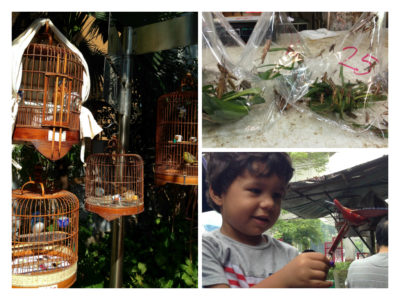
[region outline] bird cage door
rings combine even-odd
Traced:
[[[60,62],[60,58],[58,54],[57,58],[56,73],[47,72],[45,75],[44,90],[42,117],[42,126],[65,128],[70,128],[69,120],[71,97],[71,92],[72,80],[69,76],[59,73]],[[63,62],[64,60],[64,73],[65,73],[67,62],[66,53]]]

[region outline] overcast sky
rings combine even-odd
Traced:
[[[325,172],[323,175],[330,174],[344,169],[353,167],[360,164],[376,159],[382,156],[387,154],[387,149],[363,149],[361,150],[349,150],[337,152],[331,156]]]

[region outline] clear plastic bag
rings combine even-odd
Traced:
[[[307,74],[307,70],[300,67],[307,49],[301,37],[290,22],[284,13],[265,12],[261,14],[246,45],[221,13],[203,13],[203,125],[211,123],[224,125],[211,132],[215,135],[238,131],[248,133],[267,128],[279,115],[275,101],[274,89],[290,101],[295,101],[305,93],[302,82]],[[203,136],[207,137],[208,129],[203,126]]]
[[[248,114],[253,105],[265,102],[261,95],[262,89],[253,86],[250,82],[254,82],[254,75],[237,66],[242,52],[245,47],[245,44],[237,33],[226,20],[222,13],[203,13],[203,121],[215,124],[230,124],[241,119]]]
[[[352,132],[371,132],[382,137],[388,137],[388,124],[387,120],[388,112],[387,98],[388,86],[387,35],[385,13],[366,12],[362,14],[356,23],[347,31],[342,32],[334,44],[321,46],[319,53],[304,62],[307,68],[312,80],[307,83],[308,90],[302,99],[304,103],[295,106],[301,110],[309,109],[319,119]]]
[[[246,46],[241,59],[239,63],[243,68],[251,66],[256,74],[264,81],[264,85],[270,89],[270,98],[274,99],[280,111],[284,109],[288,103],[293,104],[307,92],[307,83],[310,77],[309,71],[304,62],[306,58],[310,56],[309,51],[303,39],[291,22],[292,20],[284,13],[267,12],[262,14]]]

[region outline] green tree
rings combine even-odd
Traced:
[[[309,166],[313,168],[318,172],[322,172],[326,170],[326,166],[329,161],[330,156],[331,156],[335,153],[333,152],[289,152],[290,156],[292,160],[294,166]]]
[[[292,159],[292,163],[295,170],[294,176],[292,181],[299,181],[318,176],[326,170],[326,166],[329,161],[330,156],[334,154],[333,152],[291,152],[290,155]]]
[[[310,248],[311,241],[315,244],[323,242],[323,238],[322,223],[319,219],[295,219],[287,220],[279,219],[274,225],[272,233],[275,238],[280,239],[294,246],[298,245],[300,251]],[[283,211],[281,212],[284,214],[287,212]]]

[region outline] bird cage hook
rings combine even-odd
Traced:
[[[38,36],[44,39],[45,38],[47,38],[48,42],[49,45],[52,46],[53,40],[52,34],[48,31],[50,31],[49,21],[47,20],[45,23],[45,27],[44,32],[43,32]]]
[[[194,90],[196,86],[195,85],[194,79],[191,73],[189,72],[188,71],[181,81],[181,85],[180,87],[181,91],[190,90]]]
[[[30,180],[24,184],[23,185],[20,190],[21,191],[21,195],[23,195],[23,192],[26,185],[31,184],[36,184],[36,182],[32,180],[31,181],[31,177]],[[45,194],[44,186],[42,182],[39,183],[41,187],[42,194],[43,198]]]
[[[119,142],[116,136],[112,136],[110,140],[108,141],[107,146],[105,150],[106,153],[110,153],[110,154],[114,153],[118,150]]]

